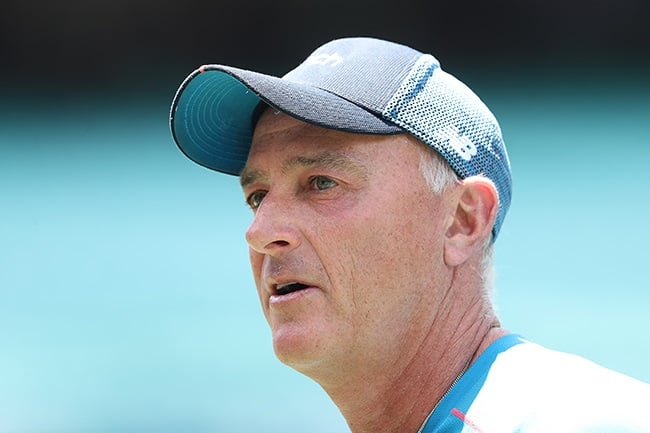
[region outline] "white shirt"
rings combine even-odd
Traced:
[[[423,433],[650,433],[650,385],[605,368],[578,356],[550,350],[525,340],[516,335],[506,335],[493,343],[476,361],[438,404],[423,427]]]

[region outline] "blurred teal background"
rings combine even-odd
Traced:
[[[375,9],[360,27],[352,10],[333,29],[326,15],[308,32],[296,11],[263,9],[235,20],[243,5],[220,11],[216,2],[187,1],[181,11],[165,0],[155,10],[145,3],[43,3],[34,9],[12,0],[0,6],[0,53],[4,59],[0,101],[0,433],[84,433],[347,432],[345,423],[319,386],[276,361],[251,278],[243,234],[251,218],[235,178],[216,174],[191,163],[174,146],[167,124],[169,104],[180,81],[197,65],[214,60],[281,74],[325,39],[346,34],[371,34],[405,42],[437,55],[446,69],[470,85],[493,110],[502,125],[513,167],[515,195],[496,247],[496,300],[504,326],[550,348],[573,352],[640,379],[650,382],[650,302],[649,229],[650,89],[646,34],[636,25],[648,9],[639,2],[598,3],[601,11],[581,12],[582,21],[573,20],[583,3],[549,3],[547,9],[526,9],[513,2],[497,2],[503,13],[478,9],[498,21],[481,25],[483,15],[471,17],[475,32],[459,32],[452,19],[460,6],[444,5],[437,27],[424,36],[405,25],[383,28],[391,9]],[[251,23],[268,14],[277,19],[288,13],[270,38],[263,27],[251,32]],[[228,27],[205,27],[210,15]],[[433,7],[429,2],[417,17],[427,17]],[[573,36],[570,25],[583,26]],[[229,31],[240,38],[224,38]]]
[[[0,234],[0,433],[103,432],[320,432],[347,431],[338,413],[318,386],[275,360],[249,272],[243,233],[251,217],[234,178],[213,173],[189,162],[176,150],[167,128],[167,106],[177,83],[158,93],[93,94],[64,100],[14,94],[0,108],[0,196],[2,211]],[[514,201],[497,244],[497,303],[505,326],[542,344],[583,355],[610,367],[650,382],[647,359],[650,354],[650,276],[647,247],[650,242],[647,166],[650,155],[650,88],[644,80],[584,81],[569,77],[566,82],[505,80],[501,71],[497,82],[471,81],[500,119],[510,150],[515,182]]]

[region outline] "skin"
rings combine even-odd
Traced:
[[[317,381],[338,406],[353,432],[415,432],[452,382],[486,346],[504,333],[481,290],[480,259],[482,247],[489,239],[498,204],[496,189],[490,181],[482,177],[470,178],[438,195],[433,194],[417,168],[425,146],[406,135],[385,136],[353,134],[324,129],[267,109],[257,124],[247,165],[240,177],[244,194],[255,215],[246,235],[252,268],[262,308],[272,332],[274,350],[281,361]],[[306,287],[290,294],[280,294],[277,287],[297,281]]]

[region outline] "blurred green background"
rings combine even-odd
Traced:
[[[249,272],[243,233],[251,218],[240,194],[237,179],[214,173],[188,162],[174,146],[167,124],[169,105],[179,82],[202,63],[224,63],[282,75],[317,46],[331,38],[352,35],[378,36],[408,44],[437,56],[445,69],[472,86],[499,118],[513,163],[514,199],[497,244],[497,303],[504,326],[548,347],[577,353],[617,370],[650,382],[650,316],[649,215],[647,166],[650,159],[649,4],[640,0],[448,2],[301,2],[141,1],[3,1],[0,5],[0,328],[0,433],[80,433],[347,432],[345,423],[320,387],[276,361]]]

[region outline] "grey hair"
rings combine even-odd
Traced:
[[[420,159],[419,169],[426,182],[431,188],[434,194],[441,194],[445,189],[461,182],[461,180],[451,167],[438,153],[427,146],[420,144],[423,148]],[[495,277],[494,262],[494,250],[491,236],[486,241],[483,247],[482,255],[479,272],[482,281],[483,291],[483,295],[486,301],[493,303],[493,290]]]

